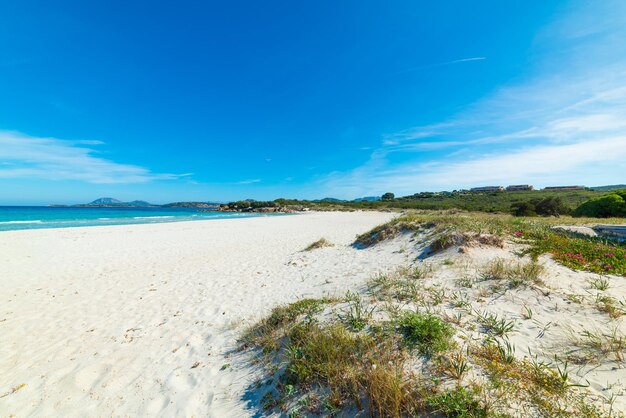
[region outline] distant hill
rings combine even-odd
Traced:
[[[368,202],[372,202],[381,200],[381,197],[377,196],[368,196],[359,198],[353,200],[353,202],[364,202],[364,201]]]
[[[187,208],[210,209],[217,209],[220,205],[219,203],[205,202],[176,202],[160,205],[152,204],[146,201],[140,200],[136,200],[128,202],[124,202],[114,198],[108,197],[101,197],[89,203],[70,205],[76,207],[135,207],[137,208],[146,207],[179,208]],[[65,206],[63,205],[51,205],[54,206]]]
[[[604,186],[590,187],[590,189],[597,191],[611,191],[615,190],[626,189],[626,184],[621,184],[617,185],[610,185]]]
[[[205,202],[175,202],[171,203],[165,204],[161,207],[172,208],[193,208],[212,209],[219,208],[220,204],[219,203]]]
[[[102,197],[104,198],[99,198],[89,203],[85,204],[78,204],[72,206],[79,207],[154,207],[159,205],[153,205],[145,201],[137,200],[129,202],[125,202],[109,197]]]
[[[381,200],[382,199],[378,196],[366,196],[368,197],[363,197],[355,199],[351,201],[334,198],[328,197],[322,199],[314,200],[312,201],[314,202],[329,203],[338,203],[361,202],[373,202]]]
[[[93,205],[112,205],[125,203],[121,201],[113,198],[108,197],[104,197],[95,200],[88,204]]]

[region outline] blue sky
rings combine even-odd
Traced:
[[[399,195],[493,184],[530,183],[540,186],[563,184],[601,185],[626,182],[626,3],[622,1],[458,1],[440,2],[412,1],[220,2],[198,1],[158,2],[154,1],[58,2],[19,0],[0,4],[0,204],[75,203],[103,196],[164,202],[183,200],[212,200],[339,197],[348,198],[394,192]]]

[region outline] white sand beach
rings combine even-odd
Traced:
[[[273,306],[306,297],[340,294],[360,284],[375,271],[388,269],[406,258],[395,247],[383,245],[360,251],[350,246],[356,236],[395,216],[383,213],[313,213],[304,215],[124,226],[15,231],[0,233],[0,397],[0,416],[103,416],[213,416],[218,417],[253,415],[241,398],[252,377],[247,370],[229,366],[228,353],[236,347],[237,338],[244,326],[267,314]],[[334,247],[303,253],[302,248],[323,237],[334,243]]]
[[[623,335],[625,324],[620,314],[609,318],[600,297],[610,295],[618,303],[626,300],[623,278],[570,270],[543,254],[538,261],[543,266],[540,283],[506,290],[497,281],[481,279],[485,267],[500,259],[515,266],[521,245],[505,239],[502,245],[476,242],[450,248],[426,257],[418,257],[433,236],[406,234],[362,250],[351,247],[356,235],[394,218],[395,214],[368,212],[331,212],[287,216],[139,225],[0,232],[0,416],[86,416],[95,417],[124,416],[237,417],[258,415],[262,402],[254,385],[263,375],[261,365],[250,361],[250,353],[238,352],[238,340],[246,328],[268,314],[272,308],[308,297],[343,296],[347,290],[359,292],[373,304],[374,300],[367,292],[366,281],[380,272],[393,275],[398,268],[418,265],[430,274],[414,283],[420,295],[440,316],[456,322],[458,348],[480,343],[483,337],[478,316],[492,314],[511,321],[515,328],[507,338],[516,348],[515,355],[550,362],[555,354],[573,361],[567,368],[571,382],[584,385],[597,402],[608,404],[613,411],[625,411],[626,369],[622,368],[623,345],[599,350],[597,359],[575,360],[590,355],[572,342],[590,330],[601,336]],[[323,237],[335,246],[307,251],[301,250]],[[468,378],[481,378],[477,368],[469,371]],[[603,291],[593,282],[599,279],[607,281]],[[415,309],[415,303],[403,302],[402,309]]]

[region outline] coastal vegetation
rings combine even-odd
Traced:
[[[516,216],[559,216],[571,213],[571,209],[563,203],[561,197],[550,196],[540,199],[533,199],[525,201],[514,202],[511,206],[511,213]]]
[[[468,211],[495,213],[511,213],[517,216],[560,216],[574,213],[576,216],[599,217],[612,217],[626,216],[623,191],[610,191],[587,189],[576,190],[530,190],[483,192],[460,191],[444,192],[422,192],[402,197],[396,197],[389,191],[380,198],[372,199],[359,199],[352,201],[344,201],[330,198],[318,200],[277,199],[273,201],[264,201],[244,200],[221,205],[220,210],[235,211],[299,211],[307,209],[318,210],[437,210],[457,209]]]
[[[155,205],[143,201],[123,202],[110,198],[100,198],[88,204],[74,205],[84,207],[153,207],[176,208],[195,208],[199,209],[240,212],[291,212],[307,210],[439,210],[454,209],[493,213],[511,213],[516,216],[559,216],[571,214],[586,217],[626,217],[626,190],[615,189],[605,188],[565,190],[528,190],[481,192],[462,190],[435,192],[422,192],[407,196],[397,197],[392,192],[388,192],[379,197],[370,197],[347,201],[331,198],[317,200],[277,199],[272,201],[242,200],[221,204],[206,202],[179,202],[162,205]]]
[[[577,207],[574,213],[575,216],[598,217],[602,218],[613,217],[626,217],[626,189],[624,189],[611,192],[611,193],[601,197],[593,198]]]
[[[409,264],[375,274],[359,292],[349,292],[343,297],[301,300],[274,309],[269,316],[250,327],[241,339],[241,346],[262,368],[261,378],[249,389],[255,392],[267,412],[291,416],[347,416],[404,417],[412,416],[471,417],[624,417],[613,405],[616,398],[591,391],[582,370],[609,369],[612,363],[620,369],[626,360],[626,336],[615,321],[626,313],[624,301],[605,293],[616,275],[626,276],[626,248],[623,243],[583,236],[555,228],[555,218],[515,217],[511,215],[445,211],[429,212],[419,211],[398,217],[356,238],[354,248],[365,249],[384,241],[401,239],[412,244],[415,253],[406,256]],[[589,325],[565,327],[565,331],[552,331],[552,315],[558,315],[558,303],[551,309],[554,300],[565,300],[575,309],[604,315],[610,325],[602,329]],[[547,281],[552,273],[546,266],[546,255],[560,269],[584,270],[588,288],[598,293],[586,296],[566,293],[565,288],[551,287]],[[499,255],[470,268],[460,257],[477,247]],[[586,224],[591,219],[563,217],[557,223]],[[515,340],[516,334],[529,334],[533,330],[538,336]],[[535,305],[529,306],[524,292],[531,292]],[[547,344],[532,345],[548,334]],[[522,350],[513,340],[526,345]]]
[[[577,225],[592,224],[598,221],[591,218],[574,217],[548,218],[535,218],[515,217],[503,214],[486,214],[442,211],[437,213],[418,213],[401,216],[356,238],[355,245],[369,246],[381,241],[395,237],[402,233],[412,233],[429,230],[438,237],[433,241],[435,248],[446,246],[446,240],[458,244],[462,241],[484,241],[498,237],[506,237],[527,245],[525,251],[536,259],[540,254],[551,254],[554,259],[570,268],[598,273],[607,273],[621,275],[626,275],[626,248],[624,244],[610,238],[588,237],[561,229],[552,228],[557,225]],[[619,218],[608,218],[602,222],[619,224],[624,221]]]

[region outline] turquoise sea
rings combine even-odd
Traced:
[[[34,207],[0,206],[0,231],[33,229],[112,225],[141,224],[186,221],[264,216],[278,216],[263,214],[219,212],[202,212],[198,209],[182,208],[98,208],[92,207],[88,208],[80,207]]]

